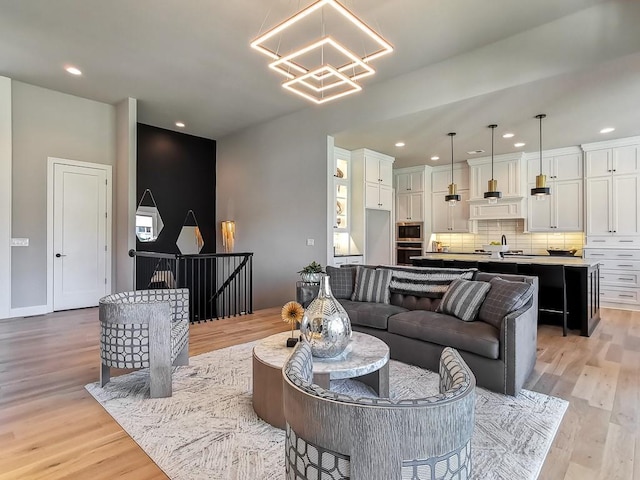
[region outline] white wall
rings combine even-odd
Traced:
[[[45,305],[47,301],[46,251],[47,235],[46,228],[47,198],[47,157],[53,157],[111,165],[115,165],[115,107],[109,105],[18,82],[12,81],[13,170],[12,185],[12,237],[29,237],[29,247],[13,247],[11,259],[11,304],[14,309]]]
[[[640,19],[640,2],[608,2],[432,66],[382,83],[366,85],[363,92],[320,107],[309,107],[218,140],[217,165],[217,218],[234,219],[237,224],[237,250],[255,251],[254,266],[255,308],[279,305],[294,297],[297,270],[313,259],[325,264],[327,259],[327,136],[360,125],[397,117],[576,70],[640,50],[640,39],[636,27]],[[315,247],[305,247],[305,238],[315,238]],[[265,69],[264,81],[274,81]]]
[[[11,104],[11,79],[4,77],[0,77],[0,267],[0,318],[6,318],[10,316],[11,302],[11,249],[10,245],[11,229],[11,200],[12,190],[11,185],[12,171]]]

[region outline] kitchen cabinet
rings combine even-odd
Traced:
[[[469,190],[465,190],[457,192],[461,197],[461,201],[452,207],[448,203],[444,201],[444,192],[432,193],[432,229],[433,233],[460,233],[469,232]]]
[[[383,154],[364,149],[353,152],[364,161],[364,178],[365,208],[370,209],[391,211],[393,206],[393,158]]]
[[[365,209],[373,209],[391,211],[393,204],[393,192],[391,188],[383,185],[372,184],[367,182],[365,186]]]
[[[617,308],[640,309],[640,250],[628,249],[604,248],[600,249],[594,248],[584,248],[584,255],[586,259],[598,260],[600,264],[600,290],[599,297],[602,305]]]
[[[448,192],[448,185],[452,183],[451,176],[451,169],[450,165],[444,165],[442,166],[434,167],[432,171],[431,180],[432,192]],[[469,190],[469,166],[466,164],[459,164],[454,164],[453,175],[453,179],[457,186],[458,190]]]
[[[411,221],[415,222],[424,220],[423,210],[424,208],[424,197],[423,193],[398,193],[396,199],[397,210],[396,217],[396,221],[399,222]]]
[[[500,155],[494,157],[493,178],[497,180],[498,184],[498,190],[502,192],[503,197],[524,197],[524,182],[523,171],[524,153]],[[488,182],[492,177],[491,157],[484,157],[486,158],[467,160],[470,167],[470,200],[484,200],[484,192],[486,191]]]
[[[586,202],[587,236],[602,235],[640,235],[640,178],[637,174],[625,175],[620,175],[611,172],[608,176],[600,176],[586,179]]]
[[[561,149],[546,151],[543,152],[543,174],[546,175],[548,184],[558,181],[583,179],[583,163],[581,150],[577,147],[570,147]],[[528,184],[535,184],[536,177],[540,172],[540,165],[539,154],[529,154],[528,159],[527,180]]]
[[[396,174],[396,192],[398,195],[407,193],[424,192],[424,170],[414,172],[400,173]]]
[[[393,188],[393,158],[376,152],[365,150],[364,152],[365,168],[365,181],[368,183],[374,183]]]
[[[586,151],[586,156],[585,160],[587,177],[606,176],[613,174],[619,175],[640,173],[640,145],[624,145],[610,148],[604,148]]]
[[[540,199],[531,197],[528,202],[528,230],[532,232],[560,232],[583,231],[583,179],[578,179],[562,181],[553,181],[548,183],[551,194]],[[530,183],[529,188],[535,187],[535,183]]]
[[[362,255],[352,255],[348,256],[337,256],[333,258],[333,266],[348,265],[360,265],[364,264]]]

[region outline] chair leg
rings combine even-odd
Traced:
[[[150,398],[157,398],[172,397],[172,369],[170,365],[164,365],[160,366],[150,366]]]
[[[180,352],[176,358],[173,363],[174,366],[185,366],[189,365],[189,344],[187,343]]]
[[[100,375],[100,386],[103,387],[110,381],[110,367],[105,365],[101,362]]]

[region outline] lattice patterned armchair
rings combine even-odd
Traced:
[[[286,422],[286,443],[285,460],[287,480],[398,480],[402,479],[421,480],[467,479],[471,477],[471,440],[475,419],[475,378],[456,350],[445,347],[440,360],[440,394],[428,398],[394,401],[386,399],[358,399],[326,390],[312,383],[313,361],[308,343],[301,342],[283,368],[284,384],[284,410]]]
[[[99,316],[101,328],[100,341],[100,354],[101,360],[100,383],[102,387],[110,381],[110,368],[150,368],[150,394],[152,398],[167,397],[172,396],[171,365],[188,365],[189,335],[189,289],[160,289],[136,291],[112,294],[102,298],[99,303]]]

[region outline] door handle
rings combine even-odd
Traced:
[[[64,257],[68,255],[64,254],[57,253],[55,254],[56,258]]]

